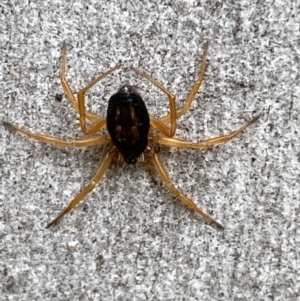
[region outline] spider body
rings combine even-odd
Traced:
[[[148,145],[148,135],[150,127],[150,118],[145,104],[140,95],[136,92],[134,88],[129,85],[125,85],[119,89],[119,91],[110,98],[108,105],[106,121],[106,126],[113,143],[121,154],[125,162],[131,164],[136,163],[141,154],[142,154]]]
[[[177,119],[188,111],[201,85],[205,71],[208,44],[205,45],[200,71],[192,89],[181,108],[176,109],[175,96],[149,75],[144,72],[132,67],[132,70],[149,81],[168,96],[170,113],[160,118],[150,117],[145,104],[141,97],[131,85],[123,85],[118,92],[111,97],[109,101],[106,118],[86,110],[85,103],[85,92],[108,75],[120,67],[120,65],[111,68],[90,82],[75,95],[66,79],[66,43],[63,44],[62,66],[60,76],[62,86],[73,108],[78,112],[81,129],[86,136],[81,138],[68,141],[55,137],[38,133],[33,133],[7,122],[2,123],[9,128],[18,131],[34,139],[62,147],[85,147],[110,143],[110,148],[102,160],[93,177],[90,181],[71,201],[66,208],[61,211],[56,218],[49,223],[47,227],[57,223],[62,217],[76,206],[95,186],[101,179],[112,162],[119,164],[125,162],[132,164],[138,162],[143,165],[151,163],[170,192],[187,206],[202,216],[211,224],[223,229],[223,226],[212,217],[197,206],[194,202],[175,187],[158,153],[159,145],[163,145],[172,147],[202,149],[228,141],[236,136],[258,119],[258,116],[229,134],[197,142],[187,141],[174,137],[177,125]],[[106,127],[109,134],[97,135],[98,131]]]

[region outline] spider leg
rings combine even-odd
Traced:
[[[80,113],[78,103],[72,90],[69,84],[66,79],[66,65],[67,61],[66,52],[66,44],[67,43],[63,42],[62,51],[62,63],[60,75],[61,82],[63,89],[67,96],[73,108],[79,113]],[[94,113],[88,112],[86,112],[86,118],[93,122],[98,122],[103,119],[103,118]]]
[[[187,141],[180,139],[164,137],[159,135],[155,138],[157,143],[173,147],[185,148],[202,149],[207,148],[214,145],[226,142],[232,139],[239,134],[249,126],[255,122],[259,117],[260,116],[257,116],[249,122],[230,134],[205,140],[199,142],[195,142]]]
[[[157,119],[152,116],[150,116],[150,123],[152,127],[158,130],[164,134],[165,136],[172,137],[174,136],[174,134],[170,135],[170,128],[167,127],[161,120]]]
[[[122,65],[118,64],[117,65],[111,68],[105,72],[99,75],[98,77],[91,81],[83,88],[77,93],[80,118],[80,122],[81,128],[84,134],[92,134],[98,131],[105,126],[106,122],[106,119],[104,118],[96,122],[88,128],[86,124],[86,117],[88,112],[86,112],[85,105],[85,94],[88,89],[89,89],[102,79],[117,69]]]
[[[218,228],[223,229],[225,228],[218,222],[213,218],[205,212],[199,208],[197,206],[192,200],[187,197],[180,191],[176,188],[169,177],[167,172],[158,154],[154,153],[152,156],[151,160],[155,167],[155,168],[166,187],[168,188],[170,192],[187,206],[191,209],[192,209],[203,217],[211,224],[215,224]]]
[[[70,101],[73,107],[80,115],[80,122],[81,128],[84,134],[92,134],[96,132],[105,127],[106,123],[106,119],[97,115],[97,114],[86,111],[85,106],[85,92],[95,84],[121,66],[122,65],[118,64],[100,75],[89,83],[88,82],[87,86],[82,89],[78,92],[78,100],[77,102],[73,92],[65,77],[66,71],[66,61],[67,63],[66,54],[66,45],[64,41],[62,49],[62,64],[60,76],[62,86]],[[94,123],[91,127],[87,128],[86,123],[86,119],[88,119]]]
[[[58,222],[61,218],[78,204],[88,193],[92,191],[95,186],[100,180],[103,176],[108,168],[111,162],[114,155],[114,153],[112,152],[108,152],[102,161],[98,169],[88,185],[78,194],[75,197],[64,210],[61,211],[58,216],[47,225],[47,228]]]
[[[203,80],[206,66],[207,59],[208,43],[206,43],[204,47],[202,61],[198,77],[191,91],[184,104],[181,108],[176,111],[176,119],[177,119],[186,113],[190,108],[192,103],[195,98],[195,96],[199,89]],[[159,119],[161,122],[166,125],[170,123],[171,122],[173,117],[169,114]]]
[[[42,134],[38,133],[32,133],[24,129],[18,127],[12,124],[7,122],[3,122],[4,126],[6,126],[8,129],[20,132],[36,140],[51,144],[56,145],[63,147],[84,147],[96,145],[99,145],[110,142],[110,139],[108,135],[95,136],[91,137],[86,137],[70,141],[66,141],[55,137]]]
[[[150,76],[143,71],[133,67],[131,67],[131,69],[141,76],[147,79],[148,80],[168,96],[170,109],[170,121],[171,125],[170,128],[166,127],[164,123],[159,119],[154,119],[156,118],[151,117],[150,121],[151,125],[159,130],[165,135],[169,137],[173,137],[175,133],[176,129],[176,105],[175,101],[176,97],[168,90],[164,87],[158,82]]]

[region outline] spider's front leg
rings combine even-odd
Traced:
[[[104,118],[96,122],[89,127],[87,127],[86,123],[87,113],[85,107],[85,94],[87,90],[88,90],[102,79],[104,78],[122,65],[118,64],[117,65],[111,68],[107,71],[98,76],[98,77],[87,84],[86,87],[82,88],[77,94],[78,98],[78,103],[80,118],[80,123],[83,133],[87,134],[87,135],[95,133],[101,129],[106,125],[106,119]]]
[[[175,101],[176,97],[168,90],[164,87],[158,82],[145,72],[133,67],[131,69],[141,76],[145,78],[167,95],[169,100],[170,114],[167,116],[170,116],[170,121],[171,125],[172,126],[168,127],[159,119],[157,119],[153,117],[150,118],[150,122],[152,126],[160,131],[165,135],[169,137],[173,137],[175,133],[177,124],[176,121],[176,105]]]
[[[177,119],[183,115],[190,109],[191,105],[194,100],[197,93],[201,86],[204,77],[206,66],[207,61],[208,43],[205,43],[200,70],[199,71],[197,79],[194,84],[194,85],[185,102],[181,108],[176,111],[176,115],[175,118]],[[170,115],[172,114],[169,114],[159,119],[161,122],[166,125],[172,121],[173,116]]]
[[[86,111],[85,106],[85,92],[101,80],[117,69],[122,65],[118,64],[101,74],[95,79],[91,81],[82,89],[78,93],[78,102],[69,84],[66,79],[66,65],[67,61],[66,54],[66,44],[64,41],[62,49],[62,64],[60,76],[62,86],[70,102],[73,107],[80,115],[80,122],[81,128],[84,134],[91,134],[95,133],[101,129],[106,126],[106,119],[95,114],[90,112]],[[88,128],[86,124],[86,119],[87,119],[93,122],[92,126]]]
[[[79,113],[80,113],[79,109],[78,102],[69,84],[66,79],[66,66],[67,62],[66,51],[66,44],[67,43],[63,42],[62,51],[62,62],[60,74],[61,84],[63,88],[63,89],[67,96],[73,108]],[[86,118],[93,122],[98,122],[103,118],[94,113],[88,112],[86,112]]]

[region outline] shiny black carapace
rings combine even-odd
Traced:
[[[119,91],[110,98],[108,105],[106,120],[106,126],[114,145],[121,154],[125,162],[131,164],[135,164],[142,153],[143,153],[148,145],[148,135],[150,127],[150,118],[145,104],[141,97],[131,85],[124,85],[119,90]]]
[[[86,110],[85,103],[85,92],[102,79],[120,67],[119,64],[99,76],[78,92],[76,97],[65,77],[66,71],[66,46],[64,42],[63,46],[62,65],[60,77],[62,86],[73,108],[79,113],[81,130],[87,136],[71,141],[67,141],[54,137],[42,134],[35,134],[7,122],[3,124],[11,129],[18,131],[34,139],[63,147],[84,147],[97,145],[110,144],[110,148],[104,157],[89,184],[81,190],[69,204],[47,227],[57,223],[59,219],[77,205],[95,186],[105,173],[111,162],[119,164],[127,163],[132,164],[138,162],[143,165],[152,163],[164,183],[171,193],[181,200],[184,204],[202,216],[210,223],[222,228],[224,227],[213,218],[198,207],[194,202],[175,187],[168,175],[163,163],[158,154],[158,144],[174,147],[202,149],[230,140],[259,118],[257,117],[230,134],[198,142],[185,141],[174,137],[178,119],[188,111],[201,85],[205,72],[207,52],[207,43],[205,46],[200,70],[196,81],[181,109],[176,109],[175,96],[149,75],[135,68],[130,68],[149,81],[168,96],[170,113],[160,118],[150,117],[143,99],[130,85],[124,85],[109,100],[106,118]],[[106,127],[109,134],[97,135],[98,131]]]

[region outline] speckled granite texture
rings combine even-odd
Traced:
[[[112,166],[90,195],[55,227],[45,230],[45,225],[85,186],[93,175],[106,148],[65,149],[43,144],[12,133],[0,124],[0,293],[0,300],[164,300],[219,300],[283,300],[300,301],[300,218],[299,200],[300,158],[300,77],[300,7],[295,1],[132,1],[36,1],[4,1],[0,3],[1,99],[0,118],[31,130],[69,139],[82,136],[78,117],[64,95],[60,103],[54,95],[63,93],[59,79],[61,45],[66,40],[68,52],[68,81],[76,92],[98,74],[120,61],[124,68],[108,77],[87,94],[87,107],[104,116],[109,97],[123,84],[128,82],[139,87],[151,114],[159,117],[168,111],[168,100],[157,89],[130,71],[128,67],[135,66],[147,71],[177,95],[177,105],[182,104],[193,84],[200,65],[204,43],[209,42],[209,60],[203,85],[190,111],[178,121],[177,136],[195,141],[228,133],[258,114],[262,114],[258,122],[232,141],[206,150],[187,150],[163,147],[161,155],[174,183],[199,205],[225,225],[224,232],[211,227],[169,194],[152,167],[142,168],[138,166]]]

